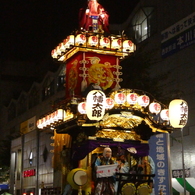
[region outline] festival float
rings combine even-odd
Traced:
[[[105,147],[112,148],[112,157],[116,162],[118,156],[124,155],[128,163],[129,169],[128,173],[121,173],[114,167],[116,180],[119,187],[115,190],[117,194],[150,194],[152,190],[152,183],[154,175],[150,163],[148,139],[153,135],[160,133],[171,133],[173,129],[169,121],[169,111],[168,107],[155,99],[152,95],[145,91],[137,89],[125,89],[120,86],[122,71],[120,64],[121,60],[129,56],[136,51],[136,45],[124,35],[112,35],[109,33],[108,22],[109,15],[101,5],[95,0],[88,0],[88,9],[81,9],[79,15],[80,29],[66,37],[51,53],[53,60],[66,64],[66,79],[65,84],[66,96],[60,107],[38,120],[37,125],[39,129],[52,128],[54,131],[54,161],[59,159],[55,148],[59,142],[56,137],[66,134],[70,135],[70,145],[62,147],[62,155],[64,159],[65,176],[67,176],[64,182],[71,187],[70,189],[77,190],[77,194],[95,194],[94,186],[97,179],[96,169],[94,167],[94,163],[97,157],[101,155]],[[101,177],[108,177],[107,172],[112,172],[111,167],[99,171]]]

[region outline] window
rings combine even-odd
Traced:
[[[154,17],[154,8],[150,7],[143,7],[136,13],[132,20],[132,26],[131,24],[132,31],[131,29],[134,38],[138,43],[141,42],[151,36],[151,24]]]
[[[50,77],[48,77],[45,81],[43,85],[42,94],[42,100],[44,100],[48,98],[49,97],[54,94],[54,79]]]
[[[58,76],[57,85],[57,89],[58,91],[66,89],[65,88],[65,65]]]

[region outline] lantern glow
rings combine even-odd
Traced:
[[[182,128],[186,125],[188,118],[188,106],[186,101],[179,99],[174,99],[176,100],[172,100],[169,105],[169,115],[171,127],[172,126],[175,128]]]

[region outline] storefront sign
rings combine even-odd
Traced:
[[[32,170],[26,170],[23,172],[23,176],[24,178],[27,177],[35,176],[36,174],[36,170],[34,169],[30,169]]]
[[[190,15],[176,23],[168,28],[161,32],[161,41],[162,57],[166,57],[178,51],[191,45],[195,43],[195,12]]]

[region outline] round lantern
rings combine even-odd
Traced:
[[[161,119],[165,121],[169,121],[169,110],[167,109],[163,109],[160,113],[160,115]]]
[[[126,98],[128,103],[131,105],[132,105],[136,104],[138,99],[138,95],[135,93],[129,93]]]
[[[75,41],[76,45],[82,45],[86,43],[86,36],[83,34],[78,34],[76,37]]]
[[[114,39],[111,44],[111,48],[117,50],[121,48],[121,39]]]
[[[126,95],[123,93],[116,93],[115,96],[115,101],[117,104],[121,104],[125,103],[126,99]]]
[[[37,122],[37,126],[39,129],[43,129],[43,126],[40,118]]]
[[[135,47],[133,42],[129,40],[125,40],[123,43],[123,51],[132,52],[134,52],[135,48],[133,47]]]
[[[145,95],[142,95],[138,97],[138,104],[143,107],[147,107],[149,105],[150,101],[149,97]]]
[[[151,103],[149,106],[149,109],[151,113],[153,113],[158,114],[161,110],[161,105],[159,103],[153,102],[155,103]]]
[[[91,46],[97,46],[98,44],[98,37],[96,36],[90,36],[88,40],[88,44]]]
[[[67,44],[66,42],[67,47],[73,46],[74,44],[74,37],[75,39],[74,35],[69,35],[67,38]]]
[[[61,51],[59,45],[58,47],[57,45],[56,50],[57,55],[61,55]]]
[[[54,49],[53,51],[52,49],[51,56],[56,59],[58,56],[57,51],[56,53],[56,49]]]
[[[110,46],[110,39],[106,37],[102,37],[100,40],[100,45],[102,48],[106,48]]]
[[[105,108],[108,109],[112,109],[114,106],[114,100],[111,98],[106,98],[105,104]]]
[[[101,120],[103,117],[105,113],[105,103],[106,97],[104,93],[100,90],[94,90],[90,91],[87,95],[86,100],[86,109],[87,115],[90,120]]]
[[[186,125],[188,118],[188,107],[187,102],[181,99],[174,99],[176,100],[172,100],[169,105],[169,117],[171,126],[173,126],[175,128],[182,128]]]
[[[86,102],[82,102],[78,104],[78,110],[80,114],[86,114]]]
[[[63,43],[60,43],[59,46],[59,48],[61,52],[65,52],[66,49]]]

